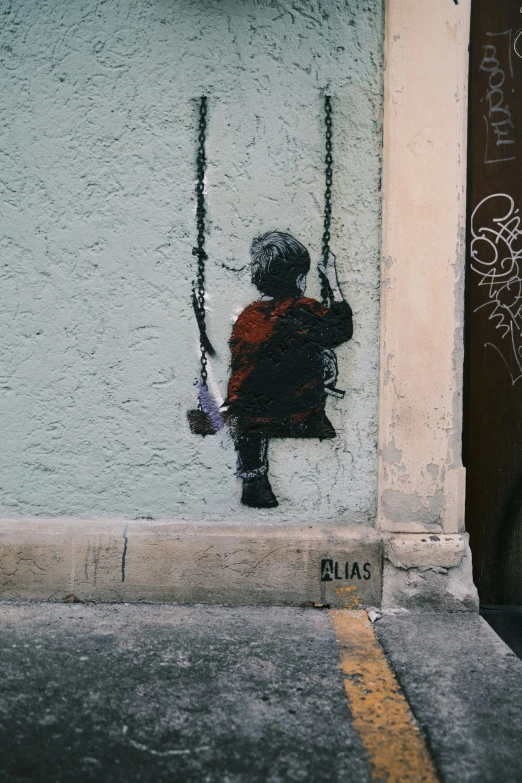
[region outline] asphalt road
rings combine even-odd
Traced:
[[[179,606],[175,605],[0,604],[0,781],[124,781],[217,782],[222,783],[307,781],[364,783],[376,780],[364,737],[355,727],[339,663],[339,650],[330,614],[324,611],[293,608]],[[424,734],[440,779],[457,783],[520,783],[522,776],[522,664],[478,615],[417,615],[405,614],[383,616],[374,627]]]

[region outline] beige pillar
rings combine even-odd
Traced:
[[[386,537],[382,603],[384,607],[472,609],[479,605],[471,574],[471,560],[467,536],[463,533],[465,472],[461,462],[464,279],[465,253],[467,95],[470,0],[386,0],[384,154],[383,169],[383,239],[380,406],[379,497],[377,526]]]
[[[470,0],[387,0],[385,75],[383,245],[380,411],[379,529],[410,532],[433,531],[457,532],[463,529],[464,471],[461,461],[462,366],[463,362],[462,330],[463,314],[468,50]]]

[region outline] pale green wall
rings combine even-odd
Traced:
[[[0,342],[0,512],[6,514],[110,515],[288,521],[366,521],[374,518],[376,495],[376,441],[379,284],[383,10],[381,0],[80,0],[2,0],[0,107]],[[196,328],[190,304],[194,234],[194,153],[196,110],[193,98],[205,91],[209,96],[209,329],[220,358],[212,366],[214,383],[225,393],[229,357],[227,345],[233,315],[255,297],[245,265],[252,236],[270,228],[292,231],[318,258],[322,226],[323,164],[322,88],[328,85],[335,102],[335,190],[333,248],[340,260],[342,284],[355,312],[355,339],[339,351],[340,387],[348,390],[346,401],[327,403],[340,437],[332,442],[281,441],[271,448],[271,473],[281,505],[276,511],[257,512],[239,507],[234,452],[223,449],[218,438],[199,439],[189,433],[185,411],[193,405],[197,354]],[[308,293],[318,296],[316,280],[311,278]]]

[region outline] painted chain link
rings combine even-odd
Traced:
[[[198,145],[196,164],[197,179],[196,186],[196,213],[197,243],[192,252],[197,258],[197,270],[196,281],[193,285],[193,293],[198,323],[203,326],[203,332],[200,325],[200,346],[201,384],[207,387],[207,348],[203,339],[205,323],[205,263],[207,259],[205,248],[205,231],[206,209],[204,191],[204,181],[207,162],[206,158],[207,100],[206,95],[200,98],[199,114]]]
[[[205,248],[205,232],[206,210],[204,190],[204,181],[207,162],[206,157],[207,101],[206,95],[200,98],[199,112],[198,145],[196,164],[197,179],[196,184],[196,210],[197,244],[193,249],[193,255],[197,257],[197,271],[196,280],[193,286],[193,296],[198,322],[200,326],[200,346],[201,384],[207,387],[207,358],[208,348],[206,344],[205,313],[205,263],[207,259]],[[322,242],[322,255],[326,262],[330,251],[332,202],[333,162],[333,129],[331,96],[326,95],[324,101],[326,137],[325,172],[325,194],[324,227]],[[321,296],[324,304],[329,304],[329,287],[327,281],[323,279],[321,289]]]
[[[325,116],[326,138],[325,171],[325,196],[324,219],[324,228],[322,242],[322,256],[326,264],[330,251],[330,241],[331,237],[330,233],[332,210],[332,193],[333,171],[333,145],[332,141],[333,135],[333,128],[331,96],[325,94],[324,105]],[[321,297],[324,305],[329,304],[330,295],[329,288],[327,281],[323,278],[321,286]]]

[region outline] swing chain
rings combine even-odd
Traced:
[[[331,96],[325,95],[324,102],[326,137],[325,176],[325,198],[324,221],[324,229],[322,241],[322,256],[326,264],[330,251],[330,242],[331,236],[330,232],[332,211],[332,193],[333,171],[333,145],[332,141],[333,135],[333,128]],[[324,304],[329,304],[329,286],[324,279],[321,286],[321,296]]]
[[[197,269],[196,282],[194,286],[195,306],[197,306],[200,321],[204,326],[205,320],[205,263],[207,256],[205,249],[205,229],[206,211],[204,189],[204,181],[207,161],[205,148],[207,124],[207,99],[205,95],[200,98],[199,113],[198,144],[196,163],[197,178],[196,189],[196,210],[197,244],[193,251],[193,255],[197,257]],[[201,385],[207,387],[207,351],[202,339],[200,341]]]

